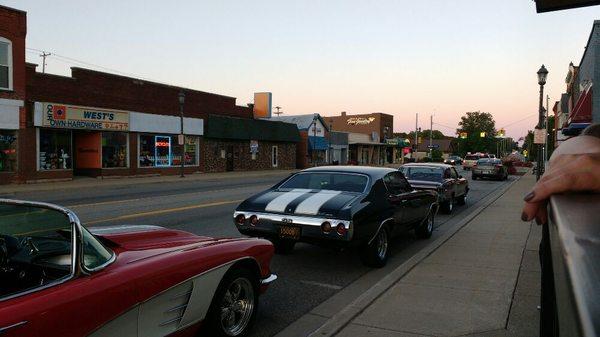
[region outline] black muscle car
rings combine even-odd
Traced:
[[[440,208],[444,213],[449,214],[453,211],[454,204],[465,205],[469,189],[468,180],[459,174],[452,165],[433,163],[412,163],[403,165],[400,170],[408,180],[412,187],[421,190],[434,190],[438,192]]]
[[[250,236],[267,238],[274,243],[276,252],[285,254],[291,252],[297,241],[341,247],[351,246],[360,248],[362,262],[370,266],[379,267],[385,265],[388,255],[388,245],[390,238],[403,231],[414,229],[417,236],[421,238],[430,238],[433,228],[434,217],[438,208],[436,191],[419,191],[412,188],[400,171],[394,169],[353,166],[326,166],[307,169],[294,174],[267,190],[253,196],[241,203],[236,209],[233,215],[235,225],[242,234]]]

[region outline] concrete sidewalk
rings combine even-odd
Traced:
[[[268,170],[264,171],[239,171],[215,173],[201,173],[187,174],[184,178],[180,178],[179,175],[167,175],[163,176],[159,175],[145,176],[126,176],[98,178],[86,177],[77,177],[72,180],[61,181],[39,182],[27,184],[18,184],[0,185],[0,194],[4,194],[21,192],[44,191],[62,189],[70,189],[115,186],[122,186],[155,183],[206,181],[220,179],[251,178],[278,176],[283,176],[299,171],[297,170]]]
[[[385,289],[378,289],[378,283],[361,297],[369,298],[368,292],[377,292],[372,301],[364,305],[366,301],[358,299],[328,321],[311,336],[494,336],[538,336],[539,273],[538,250],[542,227],[520,221],[522,198],[534,184],[535,176],[527,173],[511,186],[504,194],[494,201],[410,269],[406,270],[395,283]]]

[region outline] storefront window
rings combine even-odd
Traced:
[[[49,170],[72,169],[71,137],[71,131],[55,130],[40,129],[39,134],[39,170]]]
[[[0,131],[0,172],[12,172],[16,171],[17,153],[16,131]]]
[[[127,160],[128,156],[128,140],[127,138],[128,134],[123,132],[102,132],[102,168],[123,168],[128,166]]]
[[[177,166],[181,165],[181,151],[182,147],[178,144],[178,136],[162,135],[140,135],[140,150],[139,163],[140,167],[158,167]],[[191,166],[198,165],[198,137],[192,136],[185,136],[185,148],[184,157],[186,166]]]

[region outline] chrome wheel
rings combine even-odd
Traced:
[[[379,233],[377,239],[377,256],[382,260],[384,260],[386,256],[388,247],[388,242],[387,231],[383,228],[382,228]]]
[[[220,307],[220,323],[223,331],[229,336],[236,336],[242,333],[248,325],[251,319],[255,306],[254,302],[255,298],[253,285],[248,279],[241,277],[231,282],[222,299]]]
[[[429,218],[427,220],[427,229],[428,233],[431,233],[433,231],[434,217],[431,215],[429,215]]]

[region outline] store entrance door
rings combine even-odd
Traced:
[[[101,175],[101,142],[102,138],[100,132],[80,131],[73,131],[73,176],[87,176],[96,177]]]
[[[226,171],[233,171],[234,169],[234,163],[233,146],[227,146],[226,153]]]

